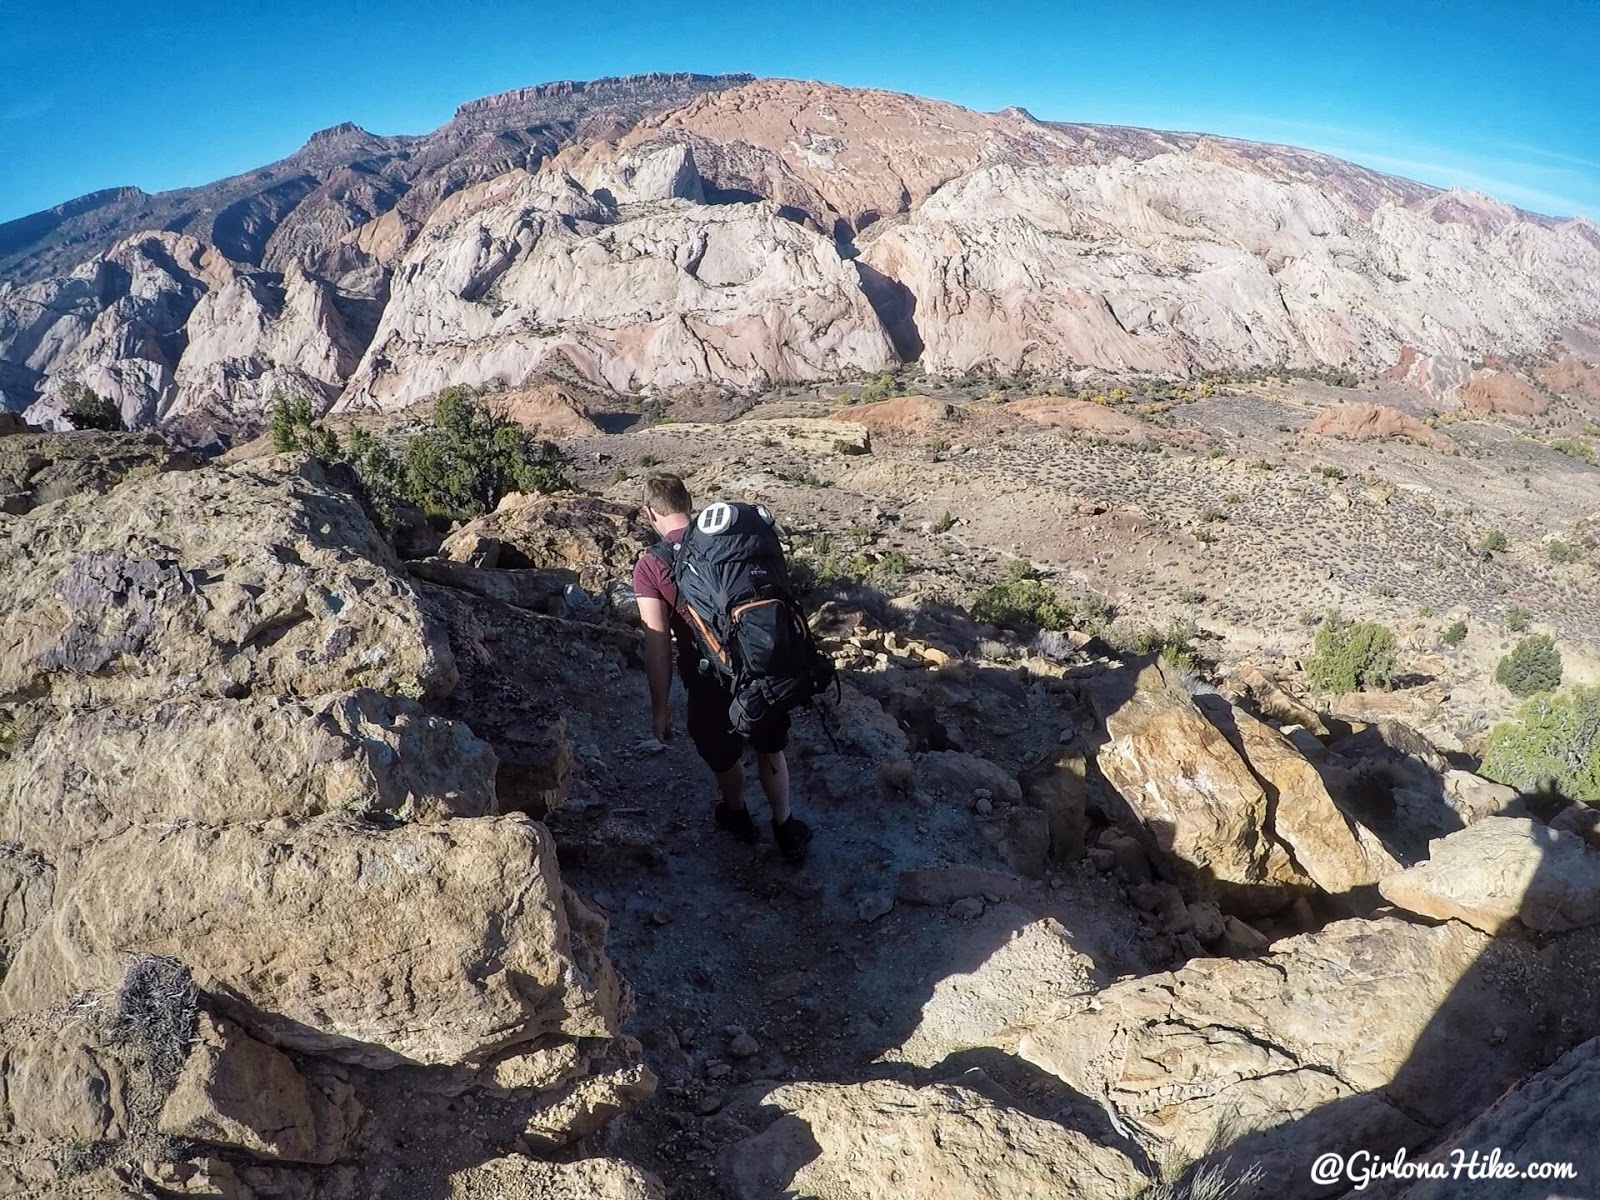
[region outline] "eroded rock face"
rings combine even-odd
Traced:
[[[1568,1053],[1558,1062],[1510,1092],[1431,1153],[1424,1160],[1453,1166],[1457,1154],[1470,1157],[1475,1151],[1483,1161],[1497,1150],[1504,1162],[1526,1167],[1536,1163],[1571,1165],[1574,1173],[1565,1180],[1549,1178],[1500,1178],[1484,1183],[1506,1200],[1574,1200],[1590,1191],[1600,1167],[1595,1141],[1589,1134],[1595,1105],[1600,1099],[1600,1042],[1590,1041]],[[1445,1200],[1460,1193],[1460,1184],[1452,1177],[1441,1180],[1426,1180],[1410,1186],[1378,1185],[1369,1193],[1384,1200]]]
[[[1600,922],[1600,856],[1579,837],[1526,819],[1494,816],[1431,843],[1428,860],[1384,880],[1379,886],[1386,901],[1428,918],[1460,920],[1489,933],[1499,933],[1516,923],[1538,932],[1557,933]]]
[[[1004,163],[982,166],[945,185],[901,221],[868,231],[862,261],[910,292],[927,369],[959,372],[981,364],[1058,371],[1075,362],[1136,371],[1173,371],[1275,361],[1352,364],[1377,373],[1395,363],[1408,345],[1431,361],[1458,366],[1435,386],[1460,383],[1473,344],[1543,347],[1566,323],[1600,307],[1595,271],[1600,252],[1573,224],[1541,225],[1482,197],[1462,197],[1462,211],[1503,210],[1493,230],[1390,200],[1370,210],[1341,192],[1332,169],[1317,184],[1271,177],[1237,156],[1206,153],[1214,138],[1148,158],[1065,166]],[[1510,225],[1540,245],[1537,269],[1503,239]],[[1091,243],[1104,253],[1108,238],[1118,265],[1109,278],[1103,261],[1083,254]]]
[[[1498,942],[1456,921],[1430,928],[1392,919],[1340,921],[1317,932],[1276,943],[1271,953],[1257,960],[1200,959],[1172,972],[1118,983],[1023,1028],[1017,1053],[1089,1096],[1103,1096],[1127,1124],[1189,1157],[1224,1152],[1237,1164],[1260,1163],[1266,1180],[1250,1195],[1307,1196],[1329,1194],[1310,1185],[1308,1167],[1329,1146],[1366,1148],[1379,1155],[1426,1144],[1485,1106],[1538,1061],[1544,1039],[1528,1016],[1530,997],[1539,997],[1542,972],[1529,948]]]
[[[508,817],[383,829],[340,818],[315,819],[295,829],[240,825],[167,829],[141,827],[101,844],[81,862],[71,883],[58,889],[55,912],[22,947],[0,988],[0,1016],[20,1013],[85,987],[105,990],[120,978],[128,946],[189,964],[200,986],[260,1037],[307,1052],[380,1069],[409,1062],[436,1065],[479,1060],[513,1043],[550,1033],[603,1038],[613,1035],[620,990],[597,946],[575,946],[547,832],[521,817]]]
[[[625,997],[602,948],[607,924],[563,886],[548,831],[523,815],[502,815],[500,757],[466,725],[429,708],[459,680],[449,640],[353,498],[315,464],[271,457],[244,466],[172,472],[157,460],[108,471],[101,485],[0,520],[0,1146],[0,1176],[49,1181],[67,1142],[122,1147],[167,1192],[215,1189],[346,1200],[383,1193],[385,1127],[452,1120],[429,1096],[467,1097],[483,1123],[459,1129],[454,1163],[518,1136],[537,1111],[559,1141],[567,1117],[590,1132],[653,1082],[612,1055]],[[566,1063],[500,1087],[481,1070],[526,1046]],[[203,1162],[162,1163],[162,1134],[213,1148]],[[99,464],[122,461],[101,439],[61,438],[60,455],[79,445]],[[542,759],[517,764],[524,792],[543,785]],[[376,1191],[354,1186],[370,1165]]]
[[[423,138],[378,138],[350,125],[325,131],[284,162],[201,189],[222,203],[214,214],[194,197],[94,196],[7,228],[38,253],[11,260],[22,286],[0,299],[4,404],[57,422],[61,386],[76,378],[116,400],[130,423],[164,421],[200,434],[256,426],[274,387],[352,408],[398,409],[453,382],[524,386],[550,372],[621,390],[763,386],[919,360],[928,371],[1100,368],[1177,373],[1274,364],[1331,364],[1404,380],[1466,408],[1523,416],[1546,402],[1517,376],[1465,365],[1483,353],[1542,353],[1565,328],[1600,316],[1600,242],[1587,222],[1538,220],[1476,193],[1440,192],[1307,151],[1198,135],[1042,122],[1015,108],[988,115],[917,97],[795,81],[674,76],[533,88],[464,106],[449,125]],[[1387,413],[1340,416],[1356,432],[1422,433]],[[50,246],[51,228],[75,229],[81,240]]]
[[[450,197],[434,212],[398,269],[392,295],[369,351],[340,402],[340,408],[401,408],[451,383],[519,385],[560,365],[601,386],[627,391],[713,381],[742,387],[821,378],[852,369],[882,370],[898,360],[852,269],[830,241],[759,204],[705,206],[674,200],[622,211],[591,194],[565,174],[515,172]]]
[[[796,1083],[773,1089],[762,1100],[785,1114],[763,1132],[731,1147],[726,1156],[727,1177],[738,1200],[773,1200],[795,1194],[826,1196],[841,1200],[873,1200],[890,1195],[913,1200],[989,1200],[997,1196],[1083,1200],[1134,1194],[1145,1180],[1125,1155],[1064,1126],[997,1105],[979,1092],[945,1084],[919,1088],[881,1081],[847,1085]]]
[[[1106,779],[1126,803],[1164,870],[1192,897],[1216,900],[1242,916],[1270,912],[1314,889],[1338,896],[1373,884],[1401,868],[1375,835],[1340,810],[1316,766],[1285,736],[1216,695],[1190,696],[1159,667],[1148,667],[1128,689],[1113,681],[1096,687],[1091,694],[1107,734],[1096,760]]]
[[[257,691],[305,697],[361,686],[417,697],[449,689],[455,666],[437,630],[421,618],[411,586],[392,572],[393,556],[359,508],[309,459],[284,469],[255,463],[226,471],[164,473],[131,481],[103,497],[77,496],[0,525],[0,567],[8,583],[0,597],[0,698],[45,692],[58,704],[92,705],[142,703],[177,695],[239,696]]]

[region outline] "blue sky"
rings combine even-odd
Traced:
[[[650,70],[745,71],[915,92],[989,110],[1017,103],[1040,117],[1197,130],[1306,146],[1431,183],[1475,188],[1537,212],[1600,217],[1600,0],[1530,0],[1514,3],[1349,0],[1341,5],[1230,2],[866,3],[850,6],[624,0],[539,5],[492,0],[307,3],[296,0],[145,4],[104,0],[0,0],[0,221],[100,188],[131,183],[150,191],[205,182],[286,156],[312,131],[348,119],[378,133],[421,133],[444,123],[461,101],[536,82]]]

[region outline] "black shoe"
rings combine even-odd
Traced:
[[[718,828],[731,833],[740,841],[754,843],[759,839],[752,817],[747,808],[742,807],[735,809],[720,800],[714,808],[714,820]]]
[[[798,863],[804,859],[807,847],[812,837],[812,832],[808,826],[797,818],[791,816],[783,824],[773,823],[773,830],[777,844],[785,859],[792,863]]]

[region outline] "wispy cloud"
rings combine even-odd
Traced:
[[[1554,216],[1582,215],[1594,218],[1600,214],[1600,163],[1526,143],[1486,140],[1481,143],[1490,153],[1469,153],[1342,126],[1286,119],[1257,114],[1240,114],[1239,127],[1263,135],[1288,138],[1313,149],[1360,164],[1442,187],[1458,187],[1481,192],[1526,209]]]

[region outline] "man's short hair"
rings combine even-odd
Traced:
[[[682,479],[674,474],[661,473],[650,476],[644,483],[644,496],[646,505],[659,515],[689,514],[692,510],[690,494]]]

